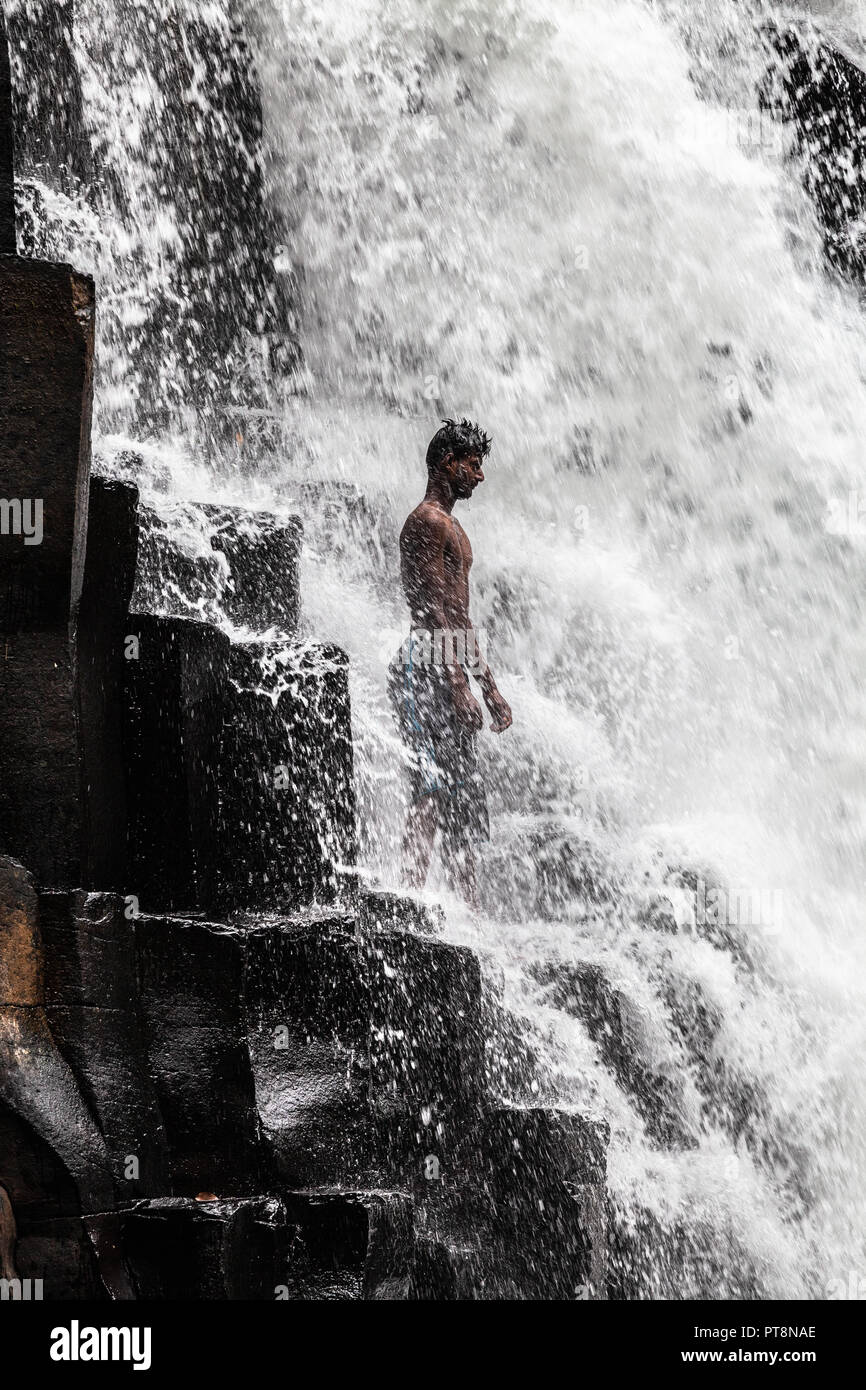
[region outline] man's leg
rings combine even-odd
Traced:
[[[449,886],[475,913],[480,910],[477,880],[475,847],[478,842],[489,837],[489,822],[485,791],[478,775],[476,738],[459,730],[448,752],[447,773],[450,792],[442,807],[442,852],[443,866]]]
[[[412,802],[409,808],[403,840],[403,881],[409,888],[422,889],[426,882],[432,856],[438,821],[438,808],[436,795],[425,795]]]
[[[443,830],[442,851],[443,866],[448,884],[452,891],[459,895],[474,912],[479,910],[475,853],[466,826],[459,828],[452,825]]]

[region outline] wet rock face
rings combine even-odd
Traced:
[[[608,1297],[617,1301],[648,1300],[673,1297],[680,1299],[753,1301],[771,1297],[760,1271],[732,1232],[722,1235],[717,1227],[710,1229],[706,1225],[664,1221],[651,1210],[631,1207],[627,1212],[611,1201],[608,1214]]]
[[[265,196],[261,138],[262,115],[256,75],[235,0],[191,7],[178,0],[155,0],[152,6],[110,6],[101,28],[69,0],[16,0],[8,6],[18,172],[29,186],[21,228],[21,251],[60,256],[38,185],[46,185],[88,205],[87,215],[109,232],[119,225],[131,248],[104,269],[124,291],[146,278],[149,284],[138,322],[115,320],[113,307],[107,304],[101,329],[112,349],[124,357],[124,383],[141,427],[163,427],[181,410],[195,409],[210,441],[239,447],[243,433],[268,422],[240,423],[249,407],[266,407],[269,371],[291,372],[300,360],[293,279],[275,266],[279,234]],[[114,92],[138,94],[134,112],[141,139],[127,142],[123,111],[117,125],[83,103],[78,53],[85,53],[91,85],[111,75]],[[159,274],[154,273],[145,215],[158,206],[173,231]]]
[[[45,996],[47,1020],[58,1048],[77,1078],[81,1091],[105,1138],[118,1198],[125,1200],[164,1193],[170,1182],[167,1144],[153,1081],[146,1060],[145,1039],[137,978],[133,924],[127,917],[124,902],[117,895],[80,892],[40,894],[40,920],[45,962]]]
[[[262,1190],[263,1164],[252,1072],[246,1041],[243,989],[244,945],[241,933],[208,923],[143,917],[135,923],[138,990],[149,1073],[153,1076],[168,1141],[173,1192],[193,1197],[203,1191],[241,1195]]]
[[[213,899],[218,851],[218,772],[224,696],[228,686],[229,641],[222,633],[203,623],[136,615],[128,621],[128,656],[124,656],[124,739],[128,809],[128,865],[125,891],[146,911],[198,910]]]
[[[486,1117],[479,1140],[480,1163],[485,1190],[494,1209],[493,1238],[498,1257],[491,1277],[505,1298],[509,1287],[525,1297],[591,1300],[605,1297],[606,1255],[605,1179],[608,1126],[553,1109],[500,1108]]]
[[[83,581],[90,459],[89,441],[93,321],[93,283],[65,267],[7,257],[0,261],[0,642],[0,848],[25,860],[43,884],[74,886],[81,882],[82,813],[76,726],[75,679],[68,627],[76,615]]]
[[[267,646],[234,646],[230,660],[230,699],[225,706],[219,756],[219,829],[220,851],[215,902],[221,911],[243,910],[251,903],[279,911],[310,902],[331,903],[344,896],[347,877],[354,865],[357,851],[356,813],[347,657],[338,647],[307,644]]]
[[[6,6],[9,43],[12,60],[16,167],[23,172],[36,171],[67,193],[73,190],[77,180],[87,176],[91,167],[89,142],[84,123],[81,83],[73,51],[73,0],[15,0]]]
[[[551,1004],[581,1019],[605,1063],[615,1074],[621,1087],[631,1097],[649,1132],[658,1142],[670,1146],[691,1148],[697,1145],[694,1123],[686,1104],[682,1075],[673,1072],[656,1057],[651,1043],[653,1029],[641,1010],[625,992],[615,987],[601,968],[593,962],[549,962],[535,970],[536,976],[546,987],[546,997]]]
[[[825,252],[830,263],[845,275],[862,281],[866,276],[866,250],[862,222],[866,208],[866,71],[835,45],[792,27],[772,26],[769,37],[779,56],[779,66],[767,77],[764,102],[794,123],[805,185],[816,206],[823,227]]]
[[[363,911],[248,920],[243,927],[166,917],[128,918],[117,895],[49,892],[38,901],[30,878],[20,865],[0,860],[0,942],[5,972],[0,983],[0,1178],[18,1222],[17,1265],[21,1278],[44,1278],[48,1298],[105,1297],[309,1299],[601,1297],[604,1280],[604,1127],[553,1110],[491,1108],[485,1073],[480,969],[472,952],[390,924],[394,906],[373,896]]]
[[[46,1017],[44,956],[37,896],[31,875],[16,861],[0,857],[0,1133],[0,1181],[8,1193],[21,1230],[26,1230],[28,1220],[67,1214],[84,1209],[111,1210],[116,1200],[105,1143],[84,1101],[75,1076],[57,1048]]]
[[[407,1296],[413,1248],[411,1203],[404,1194],[344,1193],[334,1194],[291,1194],[278,1198],[238,1201],[159,1200],[142,1205],[127,1219],[125,1237],[127,1257],[139,1298],[294,1300],[393,1300]]]
[[[184,518],[166,516],[143,504],[139,509],[139,553],[133,608],[172,616],[214,620],[226,618],[237,627],[259,632],[271,631],[286,639],[297,631],[300,607],[299,553],[304,529],[299,516],[279,517],[267,512],[250,512],[237,507],[200,503],[189,506],[189,531],[184,535]]]
[[[264,404],[255,394],[255,370],[268,354],[278,355],[289,370],[299,359],[293,307],[274,268],[276,230],[264,196],[261,148],[261,107],[251,55],[231,3],[194,10],[173,0],[162,0],[160,22],[153,26],[129,17],[130,55],[112,54],[132,83],[143,55],[159,87],[160,103],[145,138],[151,146],[149,173],[154,185],[172,189],[181,248],[162,299],[141,329],[140,357],[158,368],[139,378],[142,404],[151,420],[171,415],[181,382],[165,380],[163,368],[167,338],[182,376],[184,395],[217,422],[213,432],[229,442],[237,432],[227,406],[238,397],[246,405]],[[207,115],[204,120],[185,96],[193,89],[207,94]],[[148,375],[159,392],[151,393]]]
[[[466,1161],[460,1174],[451,1174],[448,1185],[430,1184],[417,1218],[417,1241],[411,1296],[418,1299],[455,1300],[604,1300],[607,1296],[607,1218],[605,1188],[608,1129],[604,1123],[550,1108],[502,1105],[487,1110],[479,1117],[466,1146]]]
[[[0,396],[3,413],[0,434],[2,497],[7,504],[0,519],[0,631],[48,630],[64,624],[77,609],[83,576],[89,477],[94,298],[93,282],[65,267],[7,256],[0,259]]]
[[[92,476],[89,498],[88,531],[83,587],[78,616],[76,682],[80,754],[83,789],[83,835],[81,883],[86,887],[123,890],[126,879],[127,794],[123,746],[123,698],[129,606],[135,577],[138,527],[137,490],[128,484]]]
[[[236,625],[261,631],[273,628],[287,635],[293,635],[297,629],[300,605],[300,586],[298,563],[303,530],[300,518],[294,516],[282,521],[267,513],[246,514],[235,508],[207,506],[205,510],[216,526],[210,542],[214,551],[224,556],[228,569],[228,582],[224,590],[224,603],[227,614]]]
[[[16,249],[13,150],[12,90],[4,14],[0,9],[0,255],[14,255]]]
[[[0,846],[27,859],[42,883],[70,886],[81,880],[81,804],[75,720],[74,684],[69,643],[64,631],[13,634],[0,639],[0,778],[4,790],[0,802]]]
[[[129,814],[127,891],[147,910],[225,912],[255,904],[279,910],[314,901],[333,901],[341,891],[341,873],[354,864],[356,835],[347,661],[337,648],[279,647],[270,674],[262,668],[263,648],[232,646],[222,632],[202,623],[135,614],[128,624],[134,655],[126,661],[125,736]]]
[[[479,1026],[480,974],[477,959],[465,950],[406,933],[387,931],[357,937],[351,915],[275,928],[263,925],[248,935],[245,992],[250,1012],[250,1039],[259,1105],[281,1179],[296,1186],[315,1182],[380,1185],[389,1173],[412,1187],[425,1187],[425,1164],[431,1156],[439,1169],[453,1170],[460,1161],[460,1138],[481,1103],[483,1088],[483,1039]]]

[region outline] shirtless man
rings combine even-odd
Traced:
[[[456,500],[468,500],[484,478],[481,461],[489,453],[490,441],[479,427],[466,420],[446,420],[430,442],[426,456],[428,483],[425,497],[407,519],[400,537],[402,582],[412,617],[412,634],[390,665],[389,689],[410,761],[411,797],[403,844],[403,875],[408,887],[423,888],[428,873],[437,829],[441,829],[443,865],[449,884],[475,910],[478,906],[474,843],[489,836],[486,799],[477,768],[477,735],[484,723],[482,709],[469,684],[469,672],[477,679],[496,734],[506,731],[513,717],[484,659],[469,616],[469,573],[473,558],[468,536],[451,514]]]

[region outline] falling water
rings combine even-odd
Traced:
[[[176,10],[225,36],[229,0],[118,4],[80,0],[76,42],[86,104],[112,180],[96,210],[69,197],[56,222],[80,264],[78,216],[103,290],[99,451],[106,466],[133,472],[193,553],[206,547],[206,524],[190,503],[207,498],[303,514],[305,629],[349,650],[365,868],[393,883],[402,804],[401,757],[385,696],[385,670],[405,628],[397,562],[399,524],[424,491],[423,450],[441,415],[470,414],[495,436],[487,483],[462,516],[475,548],[474,615],[515,718],[512,732],[483,740],[495,824],[483,864],[484,920],[473,924],[450,902],[448,934],[477,948],[544,1059],[534,1094],[609,1120],[615,1290],[631,1297],[832,1297],[866,1274],[866,1104],[858,1055],[864,1039],[863,855],[866,848],[862,670],[866,545],[827,526],[836,502],[863,488],[866,338],[857,297],[824,275],[814,221],[779,128],[758,115],[756,93],[768,59],[757,28],[773,6],[676,0],[267,0],[246,14],[263,90],[265,175],[278,229],[275,272],[294,288],[303,361],[276,359],[254,323],[230,374],[231,443],[202,437],[184,403],[196,353],[161,366],[174,405],[155,423],[128,341],[164,296],[184,230],[171,181],[153,174],[183,154],[141,135],[159,104],[149,27]],[[754,888],[771,910],[706,926],[699,907],[714,888]],[[188,96],[196,124],[209,121],[208,86],[197,80]],[[856,10],[813,5],[834,17],[857,43]]]

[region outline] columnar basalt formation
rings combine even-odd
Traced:
[[[105,1139],[82,1094],[80,1078],[61,1054],[47,1017],[43,942],[40,935],[38,901],[30,874],[14,860],[0,857],[0,1167],[2,1185],[16,1220],[18,1237],[12,1263],[23,1278],[42,1278],[49,1268],[56,1297],[99,1293],[121,1298],[132,1296],[126,1271],[116,1256],[119,1228],[117,1194]]]
[[[237,627],[287,638],[296,635],[299,617],[299,553],[304,529],[298,516],[278,517],[271,513],[208,503],[186,506],[188,524],[199,529],[200,548],[196,553],[178,543],[178,519],[143,504],[138,507],[139,533],[138,570],[133,607],[148,610],[158,602],[160,614],[173,617],[202,617],[202,609]]]
[[[93,284],[67,267],[0,256],[0,431],[2,435],[2,493],[0,508],[0,777],[4,790],[0,812],[0,845],[31,867],[42,885],[76,886],[82,882],[82,822],[71,632],[75,626],[83,580],[90,464],[90,424],[93,335]]]
[[[831,264],[846,275],[862,282],[866,276],[866,240],[863,233],[863,218],[866,211],[866,71],[860,61],[818,31],[793,25],[772,25],[768,33],[779,60],[768,77],[764,94],[765,104],[793,123],[805,185],[815,204],[823,228],[825,253]]]
[[[16,248],[14,184],[14,166],[11,75],[4,14],[0,7],[0,255],[14,255]]]
[[[491,1060],[491,1033],[500,1052],[509,1033],[505,1011],[484,989],[478,957],[438,938],[439,918],[406,897],[359,887],[347,657],[336,648],[298,640],[300,521],[209,507],[215,562],[223,581],[222,627],[185,615],[132,611],[141,532],[150,525],[133,486],[89,475],[93,286],[69,267],[0,256],[3,523],[0,552],[0,1265],[10,1279],[42,1280],[45,1298],[367,1299],[604,1297],[604,1127],[573,1115],[504,1103],[497,1084],[509,1068]],[[514,1043],[515,1075],[532,1059]]]
[[[69,463],[65,495],[46,513],[57,527],[40,567],[5,569],[32,597],[29,622],[69,655],[63,670],[66,724],[41,750],[47,785],[63,771],[70,815],[64,873],[19,834],[3,786],[4,850],[25,848],[38,863],[37,888],[22,865],[4,860],[0,1174],[17,1225],[16,1278],[42,1279],[47,1297],[442,1298],[604,1296],[603,1131],[591,1123],[532,1109],[503,1109],[488,1081],[487,1035],[491,1024],[475,955],[436,939],[437,917],[398,895],[361,890],[353,873],[356,834],[347,666],[342,652],[293,640],[238,644],[204,621],[129,612],[141,515],[134,488],[97,478],[89,480],[89,527],[84,545],[79,471]],[[228,563],[247,604],[263,540],[244,553],[245,518],[221,519],[217,534],[232,535]],[[11,784],[35,791],[30,737],[10,737],[4,752]],[[73,373],[67,427],[79,444],[88,404]],[[299,526],[294,522],[270,535],[296,555]],[[279,602],[282,626],[293,628],[297,594]],[[27,363],[12,350],[9,379],[22,381]],[[39,640],[32,668],[38,675],[50,662]],[[40,460],[35,416],[31,415],[31,454]]]
[[[160,1195],[169,1187],[169,1155],[155,1084],[147,1064],[146,1017],[139,990],[135,934],[123,900],[111,893],[90,893],[79,890],[69,893],[51,891],[40,894],[39,913],[44,956],[46,1016],[56,1045],[70,1067],[106,1142],[116,1191],[125,1199]]]
[[[222,633],[204,623],[134,614],[129,623],[129,655],[122,658],[126,666],[124,726],[128,796],[128,864],[126,890],[146,911],[200,910],[214,897],[218,855],[218,767],[223,697],[227,687],[230,643]]]
[[[307,644],[244,645],[233,648],[230,669],[232,707],[223,720],[219,762],[219,861],[215,899],[221,910],[244,909],[254,902],[258,907],[282,910],[313,902],[332,902],[341,896],[355,862],[357,845],[347,658],[336,646]]]
[[[123,483],[92,476],[87,517],[91,534],[100,538],[100,544],[87,546],[76,634],[76,700],[83,795],[82,815],[83,833],[81,882],[86,886],[121,891],[127,878],[128,793],[125,773],[124,708],[130,632],[129,607],[135,579],[139,522],[136,489]]]
[[[219,0],[206,6],[162,0],[157,10],[135,5],[106,7],[105,23],[97,25],[69,0],[30,0],[8,11],[17,168],[26,188],[26,214],[19,227],[22,252],[53,256],[65,228],[54,226],[44,187],[86,202],[91,218],[122,230],[131,245],[129,272],[145,275],[147,252],[139,245],[143,198],[159,207],[172,232],[160,277],[152,279],[138,319],[119,325],[106,305],[109,335],[125,353],[127,395],[143,426],[168,425],[178,410],[193,407],[202,436],[243,446],[246,434],[268,431],[262,380],[268,362],[289,373],[299,364],[295,275],[276,254],[280,236],[264,190],[261,99],[239,0]],[[135,116],[140,126],[134,172],[118,167],[115,138],[90,119],[82,95],[83,76],[92,83],[109,74],[117,89],[136,93]],[[207,118],[193,93],[207,94]]]
[[[23,172],[36,172],[65,192],[72,192],[79,181],[91,173],[90,145],[84,124],[81,82],[74,55],[73,26],[73,0],[28,0],[24,3],[8,6],[9,47],[13,56],[14,79],[13,88],[16,166]]]

